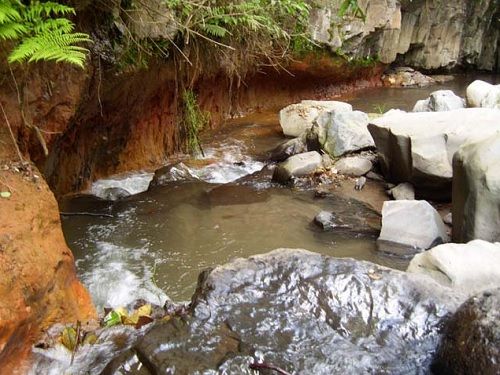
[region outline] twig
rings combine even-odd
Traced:
[[[5,181],[1,176],[0,178],[0,184],[1,184],[7,187],[11,193],[13,192],[17,192],[17,190],[15,189],[7,183]]]
[[[250,369],[259,371],[260,370],[272,370],[277,372],[278,374],[283,375],[293,375],[288,372],[274,365],[265,363],[253,363],[249,365]]]
[[[101,213],[81,212],[60,212],[60,215],[63,216],[88,216],[101,217],[114,218],[114,216],[110,214]]]
[[[24,160],[21,153],[14,135],[9,121],[5,111],[2,103],[0,101],[0,107],[2,111],[4,118],[14,145],[16,151],[21,163],[24,163]]]

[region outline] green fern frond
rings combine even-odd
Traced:
[[[215,37],[222,38],[226,36],[226,35],[231,33],[225,28],[221,26],[214,24],[206,24],[201,27],[207,34]]]
[[[75,10],[69,6],[52,1],[42,2],[38,0],[31,0],[29,5],[25,5],[18,0],[0,0],[0,40],[20,40],[8,56],[9,63],[20,62],[32,62],[46,60],[69,63],[83,67],[88,49],[76,45],[80,43],[87,43],[91,41],[86,33],[73,33],[75,24],[64,16],[75,14]]]
[[[23,35],[27,33],[28,29],[22,24],[13,22],[9,22],[9,23],[0,24],[0,40],[11,40],[20,38]]]
[[[7,3],[0,3],[0,24],[3,24],[9,22],[21,21],[21,16],[19,12],[13,6],[8,3],[10,2],[5,2]]]
[[[86,48],[75,46],[75,44],[90,41],[87,34],[81,33],[65,34],[61,34],[57,32],[53,32],[48,34],[34,36],[26,39],[15,48],[8,57],[9,63],[20,62],[31,62],[45,60],[50,60],[58,62],[66,62],[83,67],[87,50]]]

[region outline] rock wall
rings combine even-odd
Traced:
[[[377,55],[382,63],[396,63],[423,69],[453,68],[459,66],[500,72],[499,58],[500,48],[500,0],[477,1],[473,0],[459,0],[447,2],[440,0],[359,0],[360,8],[366,13],[366,21],[348,14],[341,18],[337,15],[341,0],[335,1],[323,1],[322,6],[312,11],[312,22],[313,38],[318,42],[327,46],[334,51],[359,59]]]

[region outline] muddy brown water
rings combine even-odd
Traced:
[[[206,132],[203,137],[204,157],[184,161],[201,180],[196,182],[179,181],[152,191],[141,192],[121,201],[110,202],[87,196],[67,199],[61,207],[63,211],[106,213],[114,217],[78,216],[63,217],[63,228],[68,243],[75,255],[79,275],[99,307],[125,305],[139,298],[162,304],[168,297],[176,302],[190,299],[200,271],[226,262],[237,257],[244,257],[282,247],[301,248],[337,257],[352,257],[403,270],[407,264],[407,259],[392,257],[376,252],[376,242],[379,218],[368,206],[355,200],[335,196],[317,200],[312,191],[279,187],[260,177],[246,177],[244,182],[230,182],[263,168],[268,151],[284,140],[278,122],[277,111],[251,115],[231,122],[216,132]],[[461,77],[445,84],[422,88],[385,88],[365,89],[339,99],[350,102],[355,109],[367,112],[377,112],[395,108],[410,110],[417,100],[426,98],[430,92],[440,89],[451,89],[463,96],[466,85],[478,76]],[[108,186],[121,186],[134,193],[146,189],[152,174],[139,172],[106,180],[98,181],[93,185],[93,192],[97,194]],[[349,224],[348,228],[333,232],[322,232],[312,225],[313,217],[322,210],[332,211]],[[481,78],[494,83],[499,81],[498,76],[482,76]]]

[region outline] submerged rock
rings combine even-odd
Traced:
[[[192,304],[192,315],[184,320],[175,319],[157,324],[134,348],[156,373],[215,373],[252,374],[249,364],[256,362],[264,362],[281,368],[291,373],[317,374],[370,373],[375,369],[382,373],[422,374],[427,372],[434,351],[440,338],[439,321],[447,314],[454,311],[459,302],[456,296],[430,279],[350,259],[337,259],[301,250],[280,249],[267,254],[237,260],[201,275]]]
[[[343,112],[348,111],[352,111],[352,106],[347,103],[335,101],[324,101],[304,100],[299,103],[290,105],[282,109],[279,114],[280,124],[285,135],[295,137],[300,136],[312,127],[313,124],[316,119],[321,113],[329,111]]]
[[[423,100],[419,100],[415,105],[412,112],[434,112],[449,111],[451,110],[465,108],[465,101],[450,90],[439,90],[430,94],[429,98]]]
[[[315,151],[295,155],[289,158],[284,162],[276,166],[273,175],[273,181],[275,181],[284,184],[288,183],[292,177],[302,177],[313,173],[321,168],[322,168],[322,155]]]
[[[491,288],[500,286],[500,243],[491,243],[480,240],[476,240],[465,244],[458,244],[452,243],[440,245],[415,256],[411,261],[407,270],[408,272],[424,274],[430,276],[438,282],[444,285],[452,288],[468,296],[470,296]]]
[[[325,231],[332,230],[336,228],[349,228],[343,221],[339,219],[331,212],[326,211],[322,211],[316,215],[314,219],[314,223],[318,226]]]
[[[382,170],[386,178],[393,182],[411,182],[419,196],[434,199],[449,199],[451,195],[452,165],[452,157],[462,144],[472,140],[477,140],[494,134],[500,130],[500,111],[491,109],[470,108],[443,112],[430,112],[408,113],[400,111],[391,111],[379,118],[372,120],[368,128],[376,144]]]
[[[500,373],[500,288],[496,288],[471,298],[463,304],[446,324],[443,338],[432,367],[435,374],[474,374],[495,375]]]
[[[500,132],[479,142],[473,142],[463,145],[455,155],[453,161],[453,169],[454,175],[452,207],[453,219],[453,241],[458,242],[465,242],[475,239],[481,239],[489,241],[500,241]]]
[[[381,246],[389,243],[393,243],[406,246],[410,249],[419,250],[424,250],[441,243],[448,241],[448,236],[446,232],[446,228],[438,212],[426,201],[404,200],[388,201],[384,202],[382,210],[382,229],[378,240],[380,244],[379,248],[384,251],[390,251],[390,246]]]

